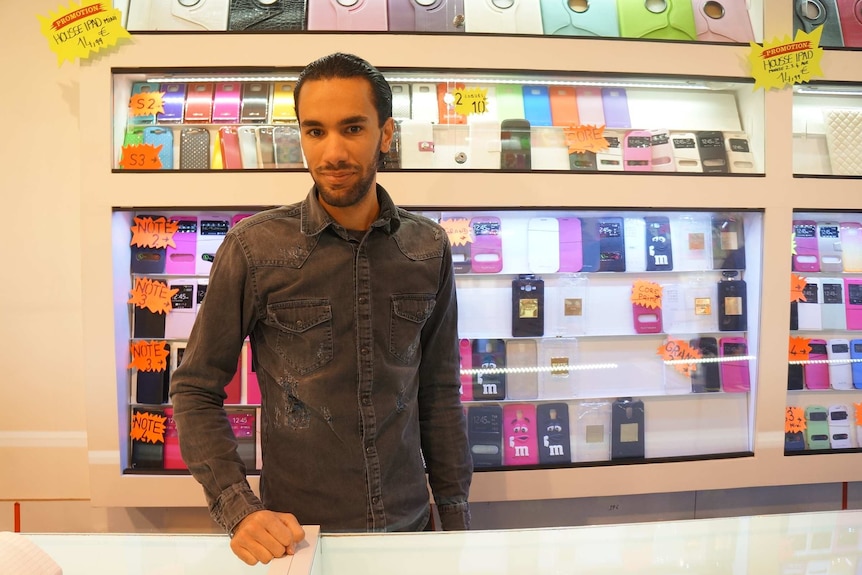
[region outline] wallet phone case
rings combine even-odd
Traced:
[[[268,31],[301,30],[305,28],[306,12],[306,0],[231,0],[228,22],[228,29],[234,31],[250,30],[255,31]]]
[[[690,0],[668,0],[652,3],[639,0],[617,0],[617,6],[619,17],[620,33],[622,37],[662,39],[667,40],[682,40],[693,41],[697,39],[697,35],[693,8]]]
[[[385,0],[314,0],[309,3],[307,14],[307,25],[309,30],[342,30],[365,31],[387,31],[388,27],[387,5]]]
[[[453,32],[463,32],[465,20],[464,11],[464,0],[388,0],[388,31]]]
[[[745,0],[692,0],[698,41],[749,43],[754,41],[754,34]]]
[[[616,4],[611,1],[597,1],[586,3],[586,10],[574,9],[578,6],[567,0],[541,0],[541,11],[544,34],[549,35],[619,37],[618,17]]]
[[[836,0],[793,0],[793,14],[794,36],[799,29],[810,34],[815,28],[822,27],[819,46],[843,47],[844,43],[840,19]]]
[[[844,47],[862,47],[862,0],[837,0],[837,6]]]

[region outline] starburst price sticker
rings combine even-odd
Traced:
[[[131,292],[132,296],[127,302],[140,308],[149,310],[153,313],[169,313],[172,308],[172,303],[171,298],[180,290],[176,288],[171,289],[166,283],[148,278],[137,277],[134,288]]]
[[[129,104],[129,114],[132,116],[150,116],[155,114],[164,112],[163,99],[165,92],[142,92],[131,96]]]
[[[140,247],[159,249],[169,247],[176,247],[173,238],[178,229],[178,222],[170,220],[162,216],[155,219],[151,217],[136,217],[134,219],[134,224],[131,228],[132,238],[129,245]]]
[[[121,168],[129,170],[154,170],[162,168],[162,164],[159,154],[162,148],[162,144],[155,146],[151,144],[134,144],[122,147],[122,155],[119,164]]]
[[[156,413],[142,412],[134,412],[132,417],[131,424],[130,437],[134,440],[152,444],[164,443],[165,425],[167,417]]]
[[[792,231],[791,236],[791,255],[797,255],[797,248],[796,233]]]
[[[810,344],[810,338],[808,338],[797,336],[789,336],[788,360],[792,362],[808,361],[811,349]]]
[[[806,427],[806,422],[803,409],[799,407],[791,406],[786,407],[785,420],[785,433],[799,433],[805,431]]]
[[[139,371],[164,371],[167,367],[167,358],[169,354],[166,342],[162,341],[136,341],[130,343],[130,349],[131,361],[127,368],[135,368]]]
[[[700,350],[692,348],[690,344],[683,340],[672,338],[668,338],[657,350],[657,354],[660,355],[665,362],[684,375],[689,376],[697,370],[698,362],[693,360],[700,360],[702,357]]]
[[[605,126],[585,125],[570,125],[564,128],[565,139],[568,149],[568,154],[588,152],[598,152],[609,148],[609,144],[604,135]]]
[[[796,274],[791,274],[790,298],[790,302],[807,301],[804,291],[808,283],[805,278]]]
[[[772,42],[761,45],[751,42],[751,50],[749,58],[755,83],[754,89],[760,88],[769,89],[781,89],[787,86],[808,82],[815,76],[822,76],[821,61],[823,50],[819,45],[823,27],[819,26],[810,33],[798,29],[793,41],[786,35],[783,40],[777,38]]]
[[[48,17],[38,16],[41,31],[48,41],[50,48],[58,55],[58,66],[66,60],[73,62],[77,58],[88,58],[91,53],[100,51],[115,44],[121,38],[129,38],[131,34],[122,27],[120,10],[111,7],[110,2],[86,3],[79,4],[71,2],[68,9],[61,6],[56,13],[51,13]]]
[[[636,280],[633,285],[631,299],[632,303],[652,309],[656,309],[661,307],[662,295],[662,287],[657,283],[644,280]]]
[[[463,88],[454,90],[453,95],[454,99],[453,104],[457,114],[465,115],[482,114],[487,113],[487,88]]]
[[[472,230],[469,219],[463,218],[450,218],[448,219],[442,219],[440,223],[448,235],[451,246],[463,246],[473,242]]]

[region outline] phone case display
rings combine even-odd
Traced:
[[[644,79],[490,73],[468,76],[453,72],[429,82],[428,71],[383,71],[392,86],[396,137],[382,164],[382,170],[481,170],[595,172],[605,171],[728,174],[755,174],[763,172],[762,126],[756,125],[763,105],[763,93],[752,94],[750,79],[695,80],[670,77]],[[278,71],[252,76],[241,71],[233,75],[203,70],[198,73],[135,70],[115,74],[115,170],[207,170],[304,169],[304,161],[292,95],[297,71]]]
[[[821,28],[820,46],[827,47],[862,47],[862,3],[858,0],[793,0],[793,14],[794,36],[801,31],[809,34],[816,28]]]
[[[756,388],[754,374],[758,330],[760,213],[754,212],[609,212],[518,209],[505,211],[467,210],[421,211],[450,232],[458,293],[462,395],[468,417],[470,442],[477,470],[665,457],[703,456],[750,451],[747,398]],[[700,409],[706,419],[696,424],[673,416],[673,410]]]
[[[862,212],[803,212],[794,212],[792,229],[791,280],[791,309],[786,433],[785,452],[803,452],[815,450],[842,449],[861,447],[858,426],[862,419],[862,397],[858,394],[862,386]]]
[[[647,38],[665,40],[747,43],[755,39],[751,18],[762,11],[762,0],[664,0],[657,2],[630,0],[573,1],[569,0],[265,0],[128,0],[114,5],[124,10],[125,27],[132,32],[159,31],[223,31],[242,32],[307,30],[326,31],[377,31],[439,33],[455,34],[464,32],[485,34]],[[830,45],[842,46],[841,25],[845,28],[844,44],[851,46],[854,37],[852,0],[827,0],[817,0],[817,9],[805,6],[804,0],[794,0],[797,4],[794,17],[796,25],[807,30],[826,23]]]
[[[794,88],[793,103],[793,170],[796,175],[816,175],[855,176],[862,175],[862,86],[845,84],[835,85],[816,83],[809,86]]]

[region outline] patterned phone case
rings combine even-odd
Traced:
[[[266,31],[301,30],[305,29],[306,0],[276,0],[270,3],[265,3],[259,0],[231,0],[228,24],[228,29],[236,31],[241,30]]]
[[[204,128],[192,127],[182,128],[180,140],[180,170],[210,169],[210,138],[208,130]]]

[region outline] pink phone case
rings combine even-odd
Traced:
[[[624,135],[622,144],[623,152],[623,159],[624,171],[652,171],[652,158],[651,143],[652,135],[649,131],[643,130],[630,130]]]
[[[501,232],[501,223],[499,218],[491,216],[489,217],[476,217],[471,220],[471,226],[474,238],[471,247],[471,263],[472,271],[476,273],[497,273],[501,271],[503,264]]]
[[[215,94],[213,100],[213,104],[212,119],[213,123],[239,123],[241,96],[241,84],[238,82],[221,82],[215,84]]]
[[[862,272],[862,225],[857,222],[839,222],[842,253],[842,264],[844,272]]]
[[[755,41],[749,14],[746,4],[746,0],[722,0],[718,3],[714,0],[692,0],[698,42],[699,41],[748,43]]]
[[[503,409],[504,457],[503,463],[507,466],[524,465],[538,465],[539,457],[538,442],[537,438],[536,407],[531,404],[506,404]]]
[[[663,329],[662,314],[661,308],[652,308],[632,303],[634,329],[637,334],[650,334],[661,333]]]
[[[175,247],[168,245],[166,249],[165,274],[195,275],[195,265],[197,238],[197,217],[186,215],[181,216],[171,216],[169,220],[178,222],[178,228],[173,237]]]
[[[309,30],[343,30],[366,31],[387,31],[388,27],[387,6],[386,0],[359,0],[351,5],[351,1],[345,0],[315,0],[308,3],[307,13]]]
[[[225,388],[225,393],[228,395],[224,402],[225,404],[236,405],[241,403],[241,391],[242,369],[242,357],[240,356],[237,362],[237,369],[233,377]]]
[[[809,355],[809,359],[812,363],[804,364],[804,380],[806,388],[815,390],[830,389],[829,369],[826,360],[828,359],[827,344],[826,340],[820,339],[810,339],[809,344],[811,348]]]
[[[794,220],[792,223],[796,246],[796,252],[792,257],[792,270],[802,272],[820,272],[820,264],[817,234],[817,223],[813,220]]]
[[[580,272],[583,266],[583,256],[581,220],[576,217],[564,217],[559,219],[560,263],[559,272]]]
[[[219,129],[219,140],[221,149],[223,165],[224,169],[242,169],[241,150],[240,152],[238,133],[237,128],[230,126],[224,126]]]
[[[459,339],[460,370],[473,370],[472,363],[473,354],[472,349],[472,342],[468,339]],[[470,374],[462,374],[460,375],[461,389],[461,402],[473,401],[473,376]]]
[[[845,290],[845,298],[846,326],[848,330],[862,330],[862,278],[844,278]]]
[[[669,131],[664,129],[650,130],[651,136],[650,150],[651,152],[651,165],[652,171],[658,171],[671,172],[676,171],[675,161],[673,151],[673,146],[670,139]]]
[[[247,339],[243,347],[245,355],[246,367],[246,383],[247,391],[246,395],[248,404],[253,405],[259,405],[261,402],[261,395],[258,378],[256,373],[253,369],[252,360],[253,356],[250,343]]]
[[[576,93],[577,105],[580,125],[584,125],[605,126],[605,119],[601,89],[597,87],[589,87],[579,86],[575,89]]]
[[[720,361],[720,376],[722,389],[726,392],[746,392],[750,390],[750,384],[749,363],[748,359],[740,359]],[[748,355],[747,342],[743,337],[729,337],[719,339],[719,354],[721,358]]]
[[[253,215],[255,215],[251,213],[238,213],[231,218],[230,227],[233,228],[237,224],[244,219]]]
[[[844,44],[845,47],[862,47],[862,0],[837,0],[837,7]]]
[[[166,417],[165,423],[164,440],[164,469],[188,469],[182,458],[179,445],[176,423],[173,418],[173,407],[167,407],[163,409]]]

